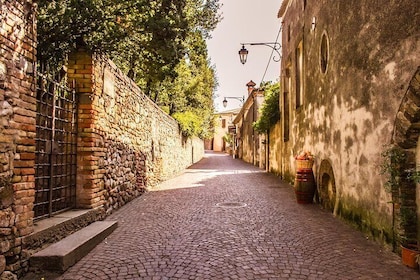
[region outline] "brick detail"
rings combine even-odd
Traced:
[[[405,170],[415,169],[416,165],[415,153],[413,152],[416,148],[420,133],[420,66],[410,82],[407,93],[403,100],[395,122],[394,135],[394,140],[400,147],[404,148],[407,158],[406,164],[401,167],[401,174],[402,182],[398,193],[392,194],[398,205],[395,209],[396,214],[395,219],[397,240],[403,242],[408,239],[412,241],[417,239],[417,224],[416,213],[417,209],[416,202],[416,184],[407,178],[405,174]]]
[[[27,267],[27,260],[21,256],[21,238],[28,235],[33,231],[34,175],[36,106],[35,80],[36,40],[35,5],[32,0],[19,1],[15,0],[1,0],[0,19],[0,178],[7,179],[0,187],[0,276],[5,270],[18,275],[22,275]]]
[[[69,56],[68,77],[70,82],[75,81],[76,89],[78,96],[78,140],[77,205],[81,208],[90,208],[103,207],[108,214],[144,192],[147,188],[152,188],[160,181],[176,174],[195,161],[200,160],[204,152],[204,146],[201,140],[189,140],[185,142],[180,133],[177,122],[161,110],[158,106],[142,93],[135,83],[125,75],[109,60],[104,56],[90,53],[83,49]]]

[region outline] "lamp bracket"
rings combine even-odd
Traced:
[[[273,60],[276,62],[279,62],[281,59],[281,55],[280,51],[281,47],[281,44],[277,42],[264,42],[260,43],[242,43],[240,44],[244,47],[245,45],[256,46],[265,46],[270,48],[276,52],[278,56],[278,58],[275,56],[273,56]]]
[[[228,102],[227,99],[234,99],[240,101],[243,106],[244,100],[245,102],[245,97],[224,97],[223,104],[224,107],[226,107]]]

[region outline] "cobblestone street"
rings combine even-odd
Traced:
[[[109,237],[58,279],[63,280],[92,279],[284,279],[420,279],[420,274],[402,265],[399,256],[382,248],[361,233],[316,205],[300,205],[296,203],[292,186],[284,183],[277,177],[262,171],[255,167],[221,153],[207,153],[205,158],[179,176],[161,184],[158,190],[149,192],[128,204],[107,219],[118,220],[119,226]]]

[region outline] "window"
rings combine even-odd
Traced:
[[[325,74],[327,70],[328,66],[329,54],[329,43],[328,38],[326,33],[325,32],[322,36],[321,40],[320,53],[320,68],[322,73]]]
[[[226,126],[226,119],[222,119],[222,128],[225,128]]]
[[[302,42],[301,40],[296,50],[295,64],[296,74],[295,78],[296,84],[296,90],[295,88],[296,96],[296,108],[299,108],[303,103],[303,80],[302,82],[303,76],[303,57]]]

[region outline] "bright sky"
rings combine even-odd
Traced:
[[[280,63],[270,60],[272,49],[265,46],[244,46],[249,51],[247,63],[243,65],[240,62],[238,52],[241,47],[240,43],[250,43],[275,42],[280,28],[280,19],[277,18],[277,13],[283,0],[219,0],[223,5],[221,9],[223,19],[212,33],[212,39],[208,40],[207,43],[211,64],[215,65],[219,86],[216,92],[215,105],[216,111],[222,111],[234,108],[241,107],[241,102],[234,99],[228,99],[228,106],[224,109],[222,102],[224,97],[247,97],[247,91],[246,84],[252,79],[258,86],[262,81],[268,63],[270,62],[264,81],[277,81],[280,73]]]

